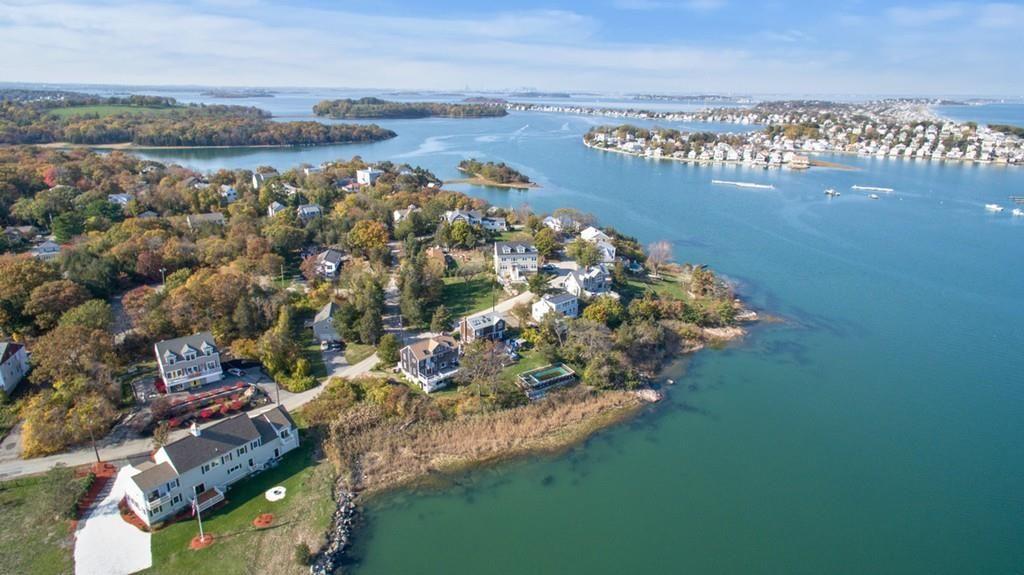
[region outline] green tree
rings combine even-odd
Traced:
[[[469,224],[462,220],[458,220],[450,226],[449,233],[452,244],[458,246],[465,248],[471,248],[475,246],[478,240],[478,235],[475,229]]]
[[[559,247],[559,242],[553,230],[547,227],[543,227],[533,236],[534,244],[541,256],[545,258],[549,258],[556,253]]]
[[[538,296],[541,296],[551,291],[551,288],[548,283],[550,278],[547,274],[541,273],[537,273],[527,278],[527,284],[530,292]]]
[[[583,318],[606,325],[612,328],[616,327],[621,323],[624,313],[623,305],[615,298],[608,296],[602,296],[596,298],[587,305],[582,314]]]
[[[58,216],[53,219],[52,228],[56,241],[63,243],[84,232],[84,219],[78,213],[72,212],[67,212]]]
[[[400,346],[398,338],[393,334],[384,334],[380,339],[377,350],[377,354],[380,361],[386,365],[390,366],[396,364],[399,360],[399,356]]]
[[[448,309],[443,305],[439,305],[435,309],[431,319],[430,328],[431,332],[440,333],[447,332],[451,329],[452,321],[452,316]]]
[[[92,299],[67,311],[60,317],[59,324],[63,326],[82,326],[90,329],[108,331],[113,323],[113,315],[111,306],[107,302],[97,299]]]
[[[585,241],[579,237],[569,244],[566,250],[567,254],[576,261],[578,265],[585,268],[595,265],[601,261],[601,253],[595,244]]]

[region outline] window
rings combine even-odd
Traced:
[[[201,467],[201,473],[204,474],[209,471],[211,467],[210,464],[206,464]]]
[[[283,438],[287,438],[290,436],[290,432],[288,429],[284,429],[283,431],[282,429],[281,436]]]

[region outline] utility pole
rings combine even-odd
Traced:
[[[91,441],[94,451],[97,463],[101,463],[100,454],[99,456],[98,447],[95,438],[94,434],[94,430],[89,426],[89,433]]]
[[[160,271],[162,280],[162,288],[165,289],[166,287],[166,267],[161,267],[159,271]]]
[[[193,489],[194,495],[193,504],[195,507],[196,514],[198,522],[200,538],[201,543],[205,538],[201,517],[201,513],[199,508],[198,495],[196,491],[196,487],[197,486],[193,485]]]

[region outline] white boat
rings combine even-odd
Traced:
[[[1003,207],[997,204],[985,204],[985,209],[988,211],[997,213],[1005,211]]]
[[[892,188],[882,187],[868,186],[852,185],[851,189],[857,190],[882,192],[889,193],[893,192],[895,190]]]
[[[729,185],[742,188],[765,189],[774,189],[773,185],[762,184],[743,182],[719,180],[713,179],[710,183],[718,185]]]
[[[1012,215],[1016,217],[1024,217],[1024,209],[1018,208],[1016,208],[1011,211]]]
[[[834,189],[830,188],[824,191],[824,195],[831,197],[839,197],[841,194]]]
[[[877,200],[881,197],[876,194],[872,193],[873,194],[869,194],[868,198],[873,200]]]

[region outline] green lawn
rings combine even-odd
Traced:
[[[633,278],[629,279],[626,292],[633,297],[639,297],[643,295],[643,292],[650,290],[661,296],[684,300],[689,300],[690,298],[687,292],[687,286],[683,285],[676,276],[664,273],[662,273],[660,278]]]
[[[519,361],[505,368],[502,372],[501,376],[504,381],[511,383],[515,383],[518,375],[530,370],[546,365],[549,363],[538,351],[532,349],[521,353],[521,357]]]
[[[159,115],[166,114],[178,108],[156,107],[147,107],[123,105],[91,105],[89,106],[72,106],[53,109],[51,113],[63,119],[69,117],[96,114],[101,117],[106,117],[119,114],[154,114]]]
[[[295,544],[305,541],[315,551],[326,530],[333,510],[333,474],[330,463],[313,461],[312,456],[315,439],[303,434],[303,446],[286,456],[278,467],[235,484],[227,493],[228,504],[203,517],[204,531],[215,536],[214,545],[195,552],[188,548],[189,541],[198,534],[197,521],[191,520],[176,523],[154,532],[152,540],[153,567],[144,573],[188,574],[213,571],[219,574],[278,573],[308,573],[308,567],[297,565],[293,559]],[[273,527],[263,530],[255,529],[250,522],[262,513],[273,513]],[[288,490],[285,499],[271,503],[264,496],[265,491],[279,484]]]
[[[356,364],[373,354],[376,350],[374,346],[365,344],[355,343],[346,343],[345,355],[346,361],[350,364]]]
[[[303,322],[301,317],[297,323],[299,332],[296,337],[303,351],[303,356],[308,360],[310,367],[310,374],[318,380],[322,380],[327,377],[327,370],[323,360],[323,356],[318,342],[313,335],[312,329],[303,327]]]
[[[73,572],[72,541],[70,522],[65,520],[55,520],[51,513],[45,511],[40,503],[45,491],[45,476],[0,483],[0,513],[8,528],[0,530],[0,572],[8,573],[48,575]]]
[[[488,309],[492,304],[492,288],[494,292],[494,302],[502,301],[504,293],[498,287],[494,285],[489,275],[467,280],[449,277],[444,278],[444,286],[442,292],[442,303],[453,316],[457,318]]]

